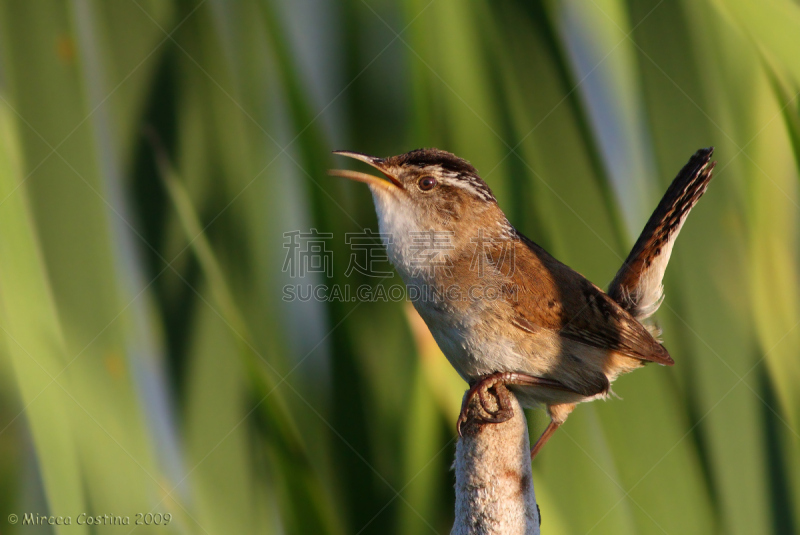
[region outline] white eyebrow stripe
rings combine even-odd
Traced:
[[[461,175],[443,170],[437,165],[440,178],[444,184],[463,189],[486,201],[497,201],[491,192],[487,185],[468,175]]]

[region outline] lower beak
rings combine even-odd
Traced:
[[[329,174],[333,176],[337,176],[365,183],[371,186],[375,186],[390,189],[397,187],[403,189],[402,183],[395,177],[385,171],[383,167],[384,160],[380,158],[370,156],[360,153],[348,151],[333,151],[334,154],[341,155],[359,160],[377,169],[387,177],[388,181],[372,175],[356,171],[346,170],[329,170]]]

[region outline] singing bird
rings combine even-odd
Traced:
[[[609,396],[614,379],[650,362],[670,366],[675,363],[658,338],[657,329],[646,321],[663,302],[662,279],[676,239],[690,211],[707,189],[715,162],[709,162],[714,148],[699,149],[673,180],[606,293],[519,232],[508,220],[492,192],[470,163],[442,149],[421,149],[385,159],[343,150],[334,153],[363,161],[381,172],[388,180],[357,171],[331,170],[331,174],[366,183],[371,191],[389,257],[411,293],[425,297],[412,301],[441,349],[458,373],[470,384],[458,423],[459,434],[469,400],[476,394],[483,400],[491,388],[498,397],[499,409],[493,410],[483,402],[486,422],[500,422],[512,417],[510,406],[495,384],[508,385],[524,407],[545,405],[551,421],[532,449],[533,458],[578,403]],[[445,247],[430,251],[420,251],[420,236],[447,238]]]

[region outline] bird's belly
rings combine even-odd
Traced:
[[[440,348],[450,363],[463,379],[468,382],[483,376],[498,372],[516,372],[546,378],[554,378],[558,373],[553,373],[552,356],[557,353],[550,344],[541,343],[538,350],[525,352],[512,340],[500,336],[476,338],[458,329],[451,328],[431,330]],[[564,403],[577,403],[586,399],[578,393],[541,387],[516,385],[510,387],[523,407],[532,408],[541,405],[548,405]]]
[[[522,337],[507,336],[510,328],[508,323],[483,311],[458,311],[443,305],[433,306],[428,303],[417,308],[442,352],[460,376],[468,382],[483,376],[498,372],[518,372],[538,377],[562,380],[559,366],[562,342],[557,333],[546,330]],[[576,393],[540,387],[522,386],[512,386],[513,390],[524,407],[532,407],[542,404],[575,403],[589,399]]]
[[[558,351],[557,336],[548,336],[547,332],[539,336],[526,336],[524,347],[517,339],[504,335],[508,325],[489,314],[473,310],[461,311],[434,306],[425,306],[418,309],[442,352],[461,377],[467,381],[496,372],[518,372],[539,376],[545,376]]]

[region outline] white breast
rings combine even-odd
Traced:
[[[441,350],[460,375],[466,380],[498,371],[514,371],[540,375],[547,370],[536,368],[537,362],[530,358],[530,343],[524,348],[519,347],[514,341],[498,330],[508,328],[502,319],[502,301],[468,300],[468,306],[456,306],[442,299],[436,299],[447,286],[456,282],[428,276],[435,270],[420,264],[425,255],[415,254],[414,234],[431,230],[420,226],[414,217],[408,217],[414,210],[410,207],[403,207],[403,198],[384,189],[372,189],[380,228],[389,258],[408,287],[415,287],[415,293],[422,297],[412,302],[428,327]],[[551,352],[558,339],[544,335],[532,343],[542,345],[534,350]],[[458,288],[462,295],[466,295],[466,288]],[[496,321],[486,321],[490,317],[494,317]]]

